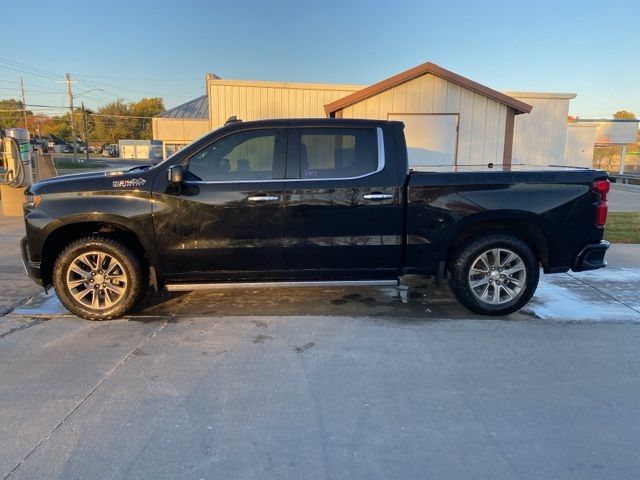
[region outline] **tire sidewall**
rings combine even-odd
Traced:
[[[63,305],[73,313],[81,317],[92,320],[105,320],[121,316],[135,306],[139,297],[135,288],[140,284],[139,271],[139,265],[135,265],[135,256],[129,249],[109,239],[95,238],[88,238],[73,243],[64,249],[55,261],[53,272],[53,283],[55,291]],[[72,261],[80,255],[92,251],[100,251],[114,257],[122,266],[127,280],[127,284],[123,299],[111,308],[98,310],[88,308],[73,298],[66,284],[67,271]]]
[[[456,276],[456,295],[465,306],[478,313],[490,315],[505,315],[521,309],[531,298],[537,286],[539,278],[539,267],[538,262],[530,247],[520,239],[507,235],[493,235],[485,237],[480,237],[468,243],[456,260],[454,276]],[[479,255],[494,248],[503,248],[511,250],[521,258],[524,264],[526,274],[525,285],[519,296],[509,301],[498,305],[494,305],[480,301],[473,292],[468,280],[468,276],[472,265]]]

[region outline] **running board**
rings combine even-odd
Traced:
[[[339,280],[333,281],[292,281],[270,282],[238,282],[234,283],[230,282],[220,283],[170,283],[165,286],[166,290],[170,292],[185,291],[217,290],[236,289],[277,288],[294,288],[317,287],[358,287],[365,286],[369,287],[394,286],[398,286],[398,279],[392,280],[354,280],[356,281],[348,280],[343,281]]]

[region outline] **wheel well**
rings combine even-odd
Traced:
[[[549,261],[549,249],[547,239],[541,228],[534,224],[525,221],[515,220],[491,220],[471,223],[460,230],[449,247],[447,254],[447,265],[458,248],[467,241],[489,233],[493,234],[496,233],[511,235],[518,238],[523,241],[531,248],[539,262],[547,269]]]
[[[45,285],[51,285],[52,281],[52,272],[55,261],[62,250],[71,242],[81,237],[100,234],[120,241],[133,250],[135,254],[147,264],[149,263],[144,247],[135,233],[120,225],[102,222],[82,222],[63,226],[57,229],[48,236],[43,246],[41,267],[43,283]]]

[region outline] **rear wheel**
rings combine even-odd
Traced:
[[[454,294],[461,303],[474,312],[487,315],[505,315],[520,309],[531,299],[539,281],[539,267],[535,255],[529,246],[519,238],[508,235],[495,234],[476,238],[463,245],[455,254],[449,266],[449,283]]]
[[[91,320],[106,320],[116,318],[126,314],[137,304],[146,291],[148,281],[140,260],[128,247],[113,239],[101,236],[93,236],[76,240],[64,249],[57,258],[53,270],[53,285],[60,300],[67,309],[78,316]]]

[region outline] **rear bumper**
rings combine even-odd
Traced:
[[[603,240],[598,243],[586,245],[575,258],[572,268],[573,271],[577,272],[581,271],[599,269],[607,266],[607,262],[604,257],[610,245],[608,241]]]
[[[40,285],[42,285],[41,263],[31,261],[29,257],[27,245],[27,238],[25,235],[20,241],[20,247],[23,265],[24,268],[28,276],[35,282]]]

